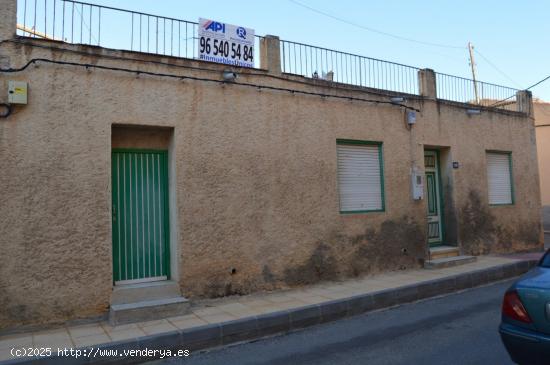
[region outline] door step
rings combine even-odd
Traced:
[[[427,261],[423,264],[425,269],[438,269],[456,266],[471,263],[477,260],[475,256],[456,256],[452,257],[446,257]]]
[[[181,295],[179,286],[176,282],[169,280],[163,281],[149,282],[134,284],[118,285],[114,287],[111,300],[111,306],[109,314],[109,321],[113,326],[121,324],[158,319],[186,314],[189,308],[189,301]]]
[[[430,259],[431,260],[449,257],[453,257],[461,255],[460,254],[458,247],[452,246],[437,246],[439,247],[434,247],[429,249]]]
[[[115,305],[133,303],[143,301],[149,301],[159,299],[176,297],[181,296],[179,286],[175,281],[169,280],[162,280],[164,281],[148,282],[133,284],[123,284],[114,286],[111,300],[111,304]]]
[[[180,297],[161,299],[123,304],[117,304],[111,305],[109,316],[109,323],[113,326],[135,322],[146,321],[182,315],[188,311],[190,304],[186,298],[180,296]]]

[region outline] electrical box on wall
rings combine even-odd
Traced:
[[[407,120],[407,124],[410,125],[416,124],[416,112],[414,111],[407,111],[406,116]]]
[[[411,175],[411,191],[413,200],[422,200],[424,197],[424,173],[421,171],[416,167],[415,166],[412,170]]]
[[[27,104],[27,93],[28,89],[27,82],[15,81],[8,81],[8,102],[11,104]]]

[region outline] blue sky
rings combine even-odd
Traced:
[[[253,28],[258,35],[273,34],[285,39],[329,48],[424,68],[428,67],[440,72],[471,78],[467,47],[470,40],[480,54],[475,54],[479,80],[517,88],[525,88],[550,74],[550,1],[534,0],[522,2],[505,0],[495,1],[465,0],[461,1],[433,0],[413,1],[409,0],[375,1],[341,0],[337,1],[319,0],[241,0],[237,1],[117,0],[90,0],[94,4],[111,6],[193,21],[201,17]],[[424,42],[440,44],[447,47],[431,46],[399,39],[370,31],[333,19],[300,6],[296,2],[364,27]],[[550,101],[550,80],[532,90],[535,96]],[[105,34],[102,29],[102,37],[117,36]]]

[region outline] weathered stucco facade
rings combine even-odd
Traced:
[[[546,232],[550,231],[550,103],[537,100],[534,104],[535,127],[536,131],[537,149],[538,162],[540,178],[541,199],[544,229]],[[548,237],[548,232],[544,234]]]
[[[0,192],[0,245],[3,251],[0,268],[0,329],[102,316],[109,308],[113,283],[111,212],[111,149],[118,147],[167,148],[169,155],[171,278],[179,283],[184,296],[192,298],[242,294],[392,270],[420,267],[427,256],[425,200],[412,201],[410,190],[410,164],[423,165],[424,149],[430,147],[440,150],[447,240],[469,255],[535,250],[542,247],[537,155],[533,123],[525,113],[483,110],[480,115],[468,115],[464,105],[436,100],[424,86],[425,96],[408,96],[407,105],[418,109],[417,122],[410,130],[405,123],[405,109],[389,104],[380,104],[239,86],[244,83],[386,101],[392,93],[305,79],[264,70],[236,69],[239,77],[235,84],[173,78],[142,74],[148,72],[221,80],[224,65],[15,37],[12,32],[0,46],[5,68],[20,68],[34,58],[83,64],[91,67],[35,62],[20,72],[0,73],[0,101],[5,101],[8,80],[26,81],[29,85],[29,104],[15,107],[9,118],[0,120]],[[363,214],[339,214],[336,149],[337,138],[383,142],[385,211]],[[515,204],[504,206],[488,206],[486,155],[487,150],[512,151]],[[141,74],[97,68],[93,65],[140,70]],[[452,161],[459,162],[459,169],[453,169]]]
[[[550,148],[550,103],[539,101],[534,102],[535,125],[536,127],[537,149],[540,175],[541,195],[541,199],[542,205],[548,207],[547,209],[550,209]]]

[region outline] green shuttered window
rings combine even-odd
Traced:
[[[340,213],[355,213],[379,211],[384,211],[383,167],[382,160],[382,143],[342,140],[337,140],[337,162],[338,184],[340,203]]]
[[[488,190],[489,200],[489,204],[494,205],[504,205],[513,204],[514,201],[513,190],[511,153],[506,152],[487,152],[486,156],[487,164]]]

